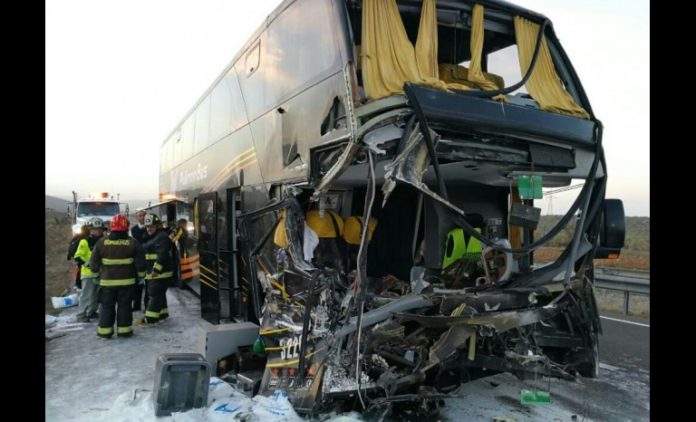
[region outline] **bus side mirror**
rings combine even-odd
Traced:
[[[596,259],[618,259],[625,240],[625,215],[622,201],[618,199],[605,199],[604,201],[600,226],[599,246],[596,251],[595,256]]]

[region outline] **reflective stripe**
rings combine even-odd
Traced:
[[[90,268],[85,265],[82,265],[80,271],[82,279],[83,278],[96,277],[95,273],[90,270]]]
[[[145,315],[146,317],[151,318],[158,318],[160,317],[160,313],[159,312],[149,311],[151,310],[146,310]]]
[[[146,274],[146,272],[144,271],[140,271],[142,272],[138,272],[137,275],[140,278],[144,278]]]
[[[126,246],[130,245],[130,240],[128,239],[114,239],[116,240],[109,239],[105,239],[104,244],[105,245],[115,245]]]
[[[160,312],[161,315],[168,315],[168,310],[167,308],[163,308]]]
[[[169,272],[160,273],[158,276],[154,276],[154,277],[150,274],[148,274],[145,278],[149,280],[159,279],[168,278],[173,276],[173,272],[169,271]]]
[[[155,260],[157,259],[157,255],[156,253],[154,254],[145,254],[146,261],[147,260]]]
[[[155,263],[153,266],[153,267],[156,271],[161,272],[161,271],[163,268],[164,267],[160,264],[159,263]]]
[[[113,334],[113,327],[98,327],[97,330],[98,334],[106,335],[111,334]]]
[[[210,277],[208,276],[204,273],[200,273],[201,278],[206,280],[211,283],[216,284],[218,283]]]
[[[197,263],[185,264],[181,264],[180,266],[181,270],[186,270],[190,269],[199,268],[199,264],[196,262]]]
[[[135,284],[135,278],[130,278],[128,279],[110,279],[112,280],[101,279],[100,284],[101,286],[105,286],[109,287],[114,286],[124,286],[131,285]]]
[[[126,326],[128,327],[117,327],[117,334],[120,334],[131,333],[133,330],[131,326]]]
[[[183,273],[182,274],[180,278],[183,280],[188,279],[200,274],[201,273],[197,270],[192,270],[191,272],[187,272]]]
[[[102,258],[101,261],[103,265],[124,265],[131,264],[134,262],[134,258],[130,258],[118,259]]]
[[[190,263],[194,261],[197,261],[199,257],[199,255],[193,255],[193,256],[181,258],[180,261],[181,263],[185,264]]]

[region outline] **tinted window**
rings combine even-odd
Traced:
[[[174,142],[175,135],[174,135],[162,145],[161,150],[160,165],[160,169],[161,173],[171,170],[172,160],[172,146]]]
[[[258,68],[251,72],[254,55],[247,54],[238,68],[240,75],[244,75],[242,83],[250,119],[256,117],[269,108],[278,104],[281,99],[306,87],[333,69],[338,70],[340,61],[333,33],[338,26],[333,22],[330,3],[320,0],[296,1],[274,20],[268,30],[263,34],[260,44],[261,51]]]
[[[197,108],[195,112],[195,136],[194,147],[190,154],[186,155],[185,159],[194,153],[199,151],[204,148],[209,144],[209,129],[210,113],[211,95],[205,98]]]
[[[173,167],[177,165],[190,156],[193,144],[194,132],[194,115],[190,115],[186,120],[182,126],[180,131],[181,135],[180,137],[176,138],[173,147]]]
[[[236,75],[235,70],[231,69],[213,90],[210,113],[210,144],[218,140],[246,123],[246,115],[243,102]]]

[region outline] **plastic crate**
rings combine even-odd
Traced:
[[[153,395],[156,416],[167,416],[174,412],[179,412],[207,406],[208,391],[211,372],[211,366],[202,355],[193,353],[165,353],[157,357]]]

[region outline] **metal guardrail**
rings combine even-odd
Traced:
[[[619,291],[624,291],[624,302],[623,311],[624,315],[628,314],[629,303],[630,299],[630,293],[636,293],[650,295],[650,272],[603,269],[596,269],[595,274],[595,287]]]

